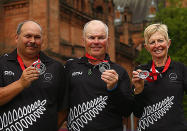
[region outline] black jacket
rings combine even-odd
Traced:
[[[68,91],[65,84],[65,78],[64,67],[58,62],[48,57],[43,53],[41,51],[39,57],[41,61],[46,66],[46,70],[41,76],[40,74],[39,79],[32,82],[32,84],[21,92],[8,103],[0,107],[0,130],[4,131],[7,130],[13,130],[36,131],[57,131],[57,112],[68,107]],[[22,74],[22,70],[17,60],[17,52],[16,50],[10,54],[6,54],[0,58],[0,88],[4,87],[10,84],[19,79]]]
[[[106,87],[106,83],[101,79],[101,73],[98,68],[98,66],[94,66],[87,61],[89,60],[85,57],[78,59],[69,60],[65,66],[66,68],[68,79],[70,94],[70,108],[68,120],[68,127],[70,131],[80,130],[81,131],[122,131],[122,116],[128,116],[131,114],[133,97],[131,94],[130,83],[129,77],[126,71],[120,66],[110,61],[109,57],[110,56],[106,55],[106,60],[108,60],[112,70],[113,68],[117,72],[119,76],[119,80],[117,86],[117,88],[112,91],[108,91]]]
[[[187,90],[187,67],[182,64],[182,63],[171,61],[171,63],[167,71],[159,75],[157,80],[155,82],[151,82],[145,81],[144,88],[143,92],[135,97],[136,99],[136,107],[134,107],[134,113],[137,117],[141,117],[138,124],[138,131],[187,131],[187,125],[186,121],[184,117],[184,113],[182,104],[184,92],[186,92]],[[150,71],[152,63],[153,62],[150,62],[146,65],[141,65],[136,68],[139,69]],[[161,67],[155,69],[160,72],[163,70],[163,67]]]

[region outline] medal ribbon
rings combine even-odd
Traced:
[[[87,53],[86,53],[85,57],[87,57],[89,59],[99,61],[103,62],[107,62],[109,61],[102,59],[104,60],[95,58]]]
[[[164,67],[164,68],[161,73],[157,73],[155,68],[155,64],[153,60],[152,63],[152,68],[151,66],[152,71],[149,75],[149,76],[153,76],[153,79],[152,79],[148,77],[145,79],[148,80],[150,82],[156,81],[157,80],[157,76],[162,73],[166,72],[169,67],[170,63],[171,63],[171,59],[169,55],[168,61],[167,59],[165,66]]]
[[[17,59],[20,66],[23,72],[25,69],[25,67],[23,62],[20,56],[17,54]],[[40,62],[39,56],[38,55],[38,60],[33,63],[34,66],[35,64]]]
[[[108,61],[103,59],[103,60],[95,58],[87,53],[86,52],[85,57],[92,60],[104,62],[108,62]],[[90,68],[88,71],[88,75],[91,75],[92,72]]]

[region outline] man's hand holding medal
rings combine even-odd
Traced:
[[[30,86],[31,82],[39,78],[39,75],[41,75],[45,72],[46,68],[45,66],[41,61],[37,60],[38,61],[35,61],[32,65],[27,68],[26,69],[22,67],[23,68],[23,72],[20,79],[19,79],[21,86],[25,88],[26,87]]]
[[[36,69],[39,73],[39,75],[41,75],[45,72],[46,68],[44,64],[39,60],[36,61],[31,65],[36,68]]]
[[[118,81],[118,75],[114,69],[113,71],[110,67],[110,64],[107,62],[103,62],[99,64],[99,69],[101,73],[102,73],[101,78],[105,83],[106,81],[108,91],[109,90],[113,90],[111,89],[115,88],[116,85]]]

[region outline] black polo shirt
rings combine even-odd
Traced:
[[[129,77],[126,71],[120,66],[110,61],[109,57],[110,56],[106,55],[106,60],[108,60],[112,70],[113,69],[118,73],[119,77],[119,81],[116,89],[112,91],[108,91],[106,87],[106,83],[101,79],[101,73],[98,68],[99,65],[95,66],[89,63],[87,58],[85,57],[78,59],[69,60],[65,66],[67,72],[70,94],[70,108],[68,118],[68,129],[71,131],[78,131],[76,130],[85,131],[122,131],[122,116],[129,116],[131,112],[131,109],[133,97],[131,94]]]
[[[14,131],[12,130],[19,131],[57,131],[57,112],[68,107],[67,98],[68,90],[66,89],[64,73],[64,67],[58,62],[48,57],[44,53],[40,52],[39,57],[42,63],[44,63],[46,67],[46,71],[41,75],[40,75],[38,80],[33,81],[31,85],[27,88],[26,88],[9,102],[6,104],[0,107],[0,130],[5,131]],[[22,70],[17,60],[17,49],[10,54],[6,54],[0,58],[0,87],[4,87],[18,80],[22,74]]]
[[[136,104],[134,105],[139,105],[139,107],[134,107],[136,108],[134,114],[139,117],[140,115],[141,117],[138,124],[138,131],[187,131],[187,125],[186,121],[184,117],[183,105],[182,104],[184,94],[187,90],[187,67],[182,64],[182,63],[171,61],[171,63],[167,71],[158,76],[158,80],[154,81],[156,82],[151,82],[145,81],[144,89],[142,93],[136,96]],[[150,62],[146,65],[141,65],[136,68],[138,69],[146,70],[150,71],[152,63],[153,62]],[[161,73],[164,67],[156,68],[156,70]],[[143,109],[143,113],[142,115],[141,109]]]

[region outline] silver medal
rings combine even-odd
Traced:
[[[139,73],[139,78],[144,79],[145,79],[149,76],[149,72],[146,70],[144,70]]]
[[[46,70],[46,69],[45,65],[41,62],[35,61],[37,62],[34,62],[32,66],[36,68],[36,69],[39,73],[41,76]]]
[[[105,71],[110,69],[110,64],[107,62],[103,62],[99,64],[99,71],[102,73]]]

